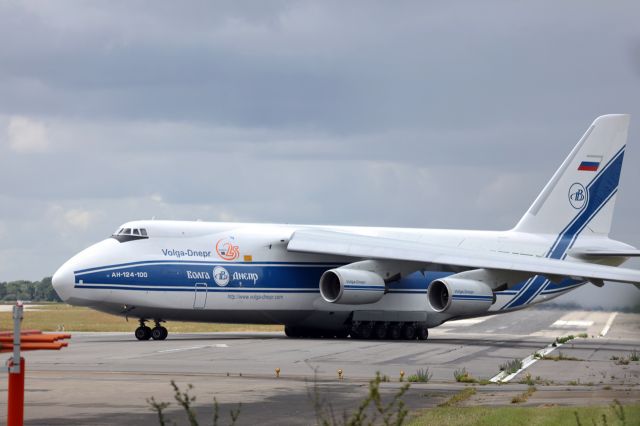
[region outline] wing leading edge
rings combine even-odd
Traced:
[[[431,264],[448,265],[473,269],[478,268],[529,273],[533,275],[543,275],[555,282],[558,277],[569,277],[593,282],[610,281],[640,285],[640,271],[632,269],[524,255],[517,255],[458,248],[453,248],[389,238],[319,230],[299,230],[294,232],[287,246],[288,251],[333,255],[355,258],[392,260],[417,263],[422,265]]]

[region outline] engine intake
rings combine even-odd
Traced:
[[[495,295],[490,287],[483,282],[467,279],[447,277],[447,278],[435,280],[429,285],[427,293],[428,302],[432,310],[439,313],[445,313],[453,315],[472,315],[486,312],[495,301]]]
[[[320,279],[319,285],[320,293],[324,300],[331,303],[346,304],[367,304],[374,303],[380,300],[384,294],[385,290],[385,283],[382,277],[375,273],[369,271],[344,268],[336,268],[324,272]]]

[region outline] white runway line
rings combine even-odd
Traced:
[[[595,321],[583,320],[558,320],[552,324],[551,327],[582,327],[587,328],[593,325]]]
[[[220,348],[226,348],[230,347],[226,344],[218,344],[214,345],[208,345],[196,346],[179,348],[162,350],[155,352],[158,353],[169,353],[185,351],[192,350],[207,348],[213,347]]]
[[[605,325],[603,329],[600,334],[601,337],[607,336],[606,335],[610,329],[614,320],[618,313],[619,312],[613,312],[610,316]]]
[[[536,354],[532,354],[522,360],[522,366],[519,370],[512,374],[508,374],[504,371],[502,371],[488,381],[498,383],[505,383],[510,381],[520,373],[532,365],[539,360],[539,359],[534,356]],[[547,355],[557,348],[563,345],[556,343],[555,347],[553,343],[542,349],[536,352],[543,357]]]
[[[491,316],[477,318],[463,319],[461,320],[449,321],[441,325],[441,327],[445,327],[450,326],[455,327],[459,327],[475,325],[483,322],[487,320],[488,319],[493,317],[493,315]]]

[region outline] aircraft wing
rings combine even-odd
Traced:
[[[632,269],[524,255],[518,255],[441,246],[414,242],[397,239],[319,230],[299,230],[294,232],[287,246],[288,251],[334,255],[357,258],[414,262],[424,265],[429,264],[441,264],[475,269],[479,268],[523,272],[549,277],[569,277],[593,282],[610,281],[640,285],[640,271]]]

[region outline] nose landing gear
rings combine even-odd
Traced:
[[[143,319],[139,320],[140,325],[135,331],[135,337],[139,340],[147,340],[151,339],[156,340],[165,340],[168,335],[168,330],[164,327],[159,324],[164,320],[154,320],[155,324],[154,328],[152,329],[145,324],[147,320]]]

